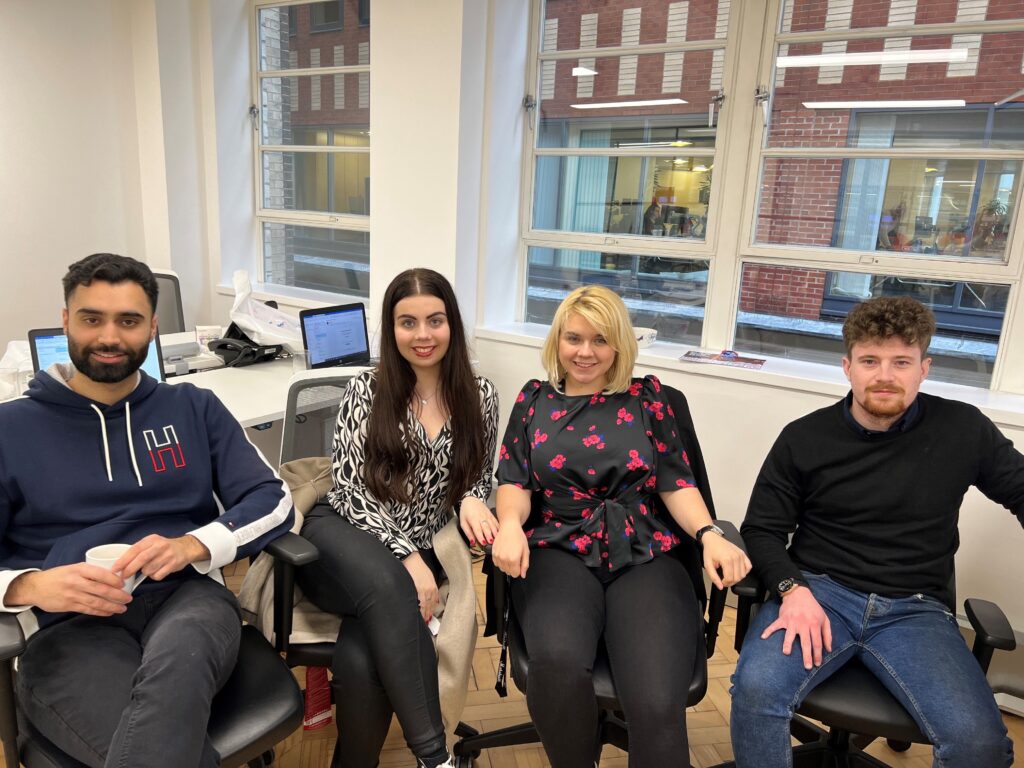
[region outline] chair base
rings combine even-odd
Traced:
[[[799,741],[804,742],[792,749],[793,759],[793,768],[891,768],[889,765],[862,751],[860,747],[867,747],[874,739],[867,739],[839,730],[827,731],[800,717],[795,717],[791,724],[791,734]],[[718,765],[713,768],[735,768],[735,762],[729,761]]]

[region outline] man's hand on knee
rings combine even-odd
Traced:
[[[114,565],[112,570],[121,573],[126,579],[140,572],[148,578],[159,581],[193,563],[210,558],[210,551],[197,539],[191,535],[174,538],[168,538],[152,533],[133,545]]]
[[[823,652],[832,652],[832,639],[829,619],[809,588],[799,585],[783,598],[778,617],[761,635],[761,639],[766,639],[778,630],[786,630],[782,648],[784,655],[790,655],[795,639],[799,637],[802,651],[804,667],[809,670],[814,666],[820,666],[822,662]]]
[[[74,612],[96,616],[109,616],[122,613],[126,610],[125,605],[133,599],[123,588],[123,579],[118,575],[98,566],[84,562],[21,574],[12,581],[4,597],[5,604],[11,606],[30,605],[52,613]]]

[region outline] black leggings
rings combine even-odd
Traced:
[[[420,614],[415,586],[404,565],[373,535],[355,528],[326,504],[319,504],[306,515],[301,534],[315,544],[320,552],[319,560],[298,570],[297,580],[304,593],[320,608],[344,617],[335,647],[332,668],[338,737],[333,764],[336,768],[372,768],[376,766],[394,712],[397,716],[410,749],[417,757],[433,756],[446,746],[439,701],[437,660],[431,636]],[[437,562],[430,552],[425,559],[438,576]]]
[[[527,706],[553,768],[592,768],[597,757],[598,710],[591,675],[600,640],[604,639],[618,695],[629,730],[629,764],[631,768],[666,768],[690,765],[684,713],[700,629],[700,615],[692,584],[684,566],[673,557],[661,556],[643,564],[627,568],[613,580],[599,577],[574,554],[554,549],[531,549],[527,578],[512,580],[512,596],[523,628],[529,659]]]

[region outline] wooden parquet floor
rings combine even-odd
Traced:
[[[709,662],[709,690],[704,700],[687,712],[691,763],[694,768],[707,768],[732,757],[728,723],[730,710],[729,679],[734,669],[737,655],[733,648],[735,612],[727,608],[715,654]],[[480,636],[475,651],[467,701],[462,720],[482,732],[524,722],[529,719],[524,697],[509,679],[509,697],[500,699],[493,689],[500,648],[494,639]],[[280,768],[325,768],[329,766],[334,744],[334,724],[314,731],[298,731],[278,746],[276,766]],[[477,761],[477,768],[547,768],[549,763],[539,744],[486,750]],[[904,754],[895,753],[882,742],[874,742],[867,751],[895,768],[932,768],[931,748],[923,745],[914,745]],[[406,747],[399,726],[394,721],[381,757],[380,768],[412,768],[416,762]],[[627,755],[616,747],[605,746],[599,768],[627,768]],[[1024,719],[1010,715],[1003,715],[1019,753],[1024,752]],[[482,611],[484,580],[477,564],[475,568],[480,628],[484,624]],[[244,565],[236,564],[234,572],[227,575],[229,586],[237,589],[244,571]],[[304,669],[296,669],[300,682],[304,680]],[[1024,757],[1014,764],[1024,768]]]

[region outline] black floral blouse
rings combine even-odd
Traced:
[[[500,450],[496,474],[499,484],[512,484],[542,495],[539,518],[532,515],[524,530],[532,547],[555,547],[579,554],[588,566],[613,570],[647,561],[673,548],[680,541],[652,502],[658,492],[693,487],[694,481],[672,411],[655,376],[634,380],[626,393],[568,396],[537,380],[528,382],[517,397]]]

